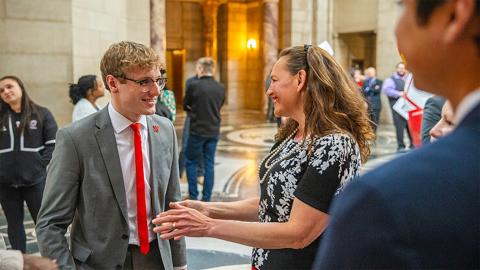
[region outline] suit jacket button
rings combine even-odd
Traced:
[[[124,240],[128,239],[128,235],[124,234],[122,236],[123,241]]]
[[[122,266],[121,265],[117,265],[116,264],[115,269],[122,269]]]

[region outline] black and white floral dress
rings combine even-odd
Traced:
[[[289,139],[282,144],[275,145],[270,153],[260,166],[259,174],[261,181],[260,186],[261,192],[259,210],[259,222],[285,222],[289,220],[294,197],[316,209],[328,214],[331,201],[345,186],[352,178],[358,175],[361,164],[361,156],[357,143],[350,136],[336,133],[314,139],[313,148],[308,152],[307,146]],[[311,269],[320,241],[321,236],[304,249],[270,249],[254,248],[252,254],[252,269]],[[275,152],[276,147],[283,147]]]

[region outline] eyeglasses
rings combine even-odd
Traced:
[[[139,86],[146,87],[142,89],[144,90],[142,91],[147,92],[149,91],[149,87],[153,86],[155,83],[159,88],[161,90],[163,90],[166,84],[167,80],[167,78],[165,77],[160,77],[155,79],[149,78],[144,79],[140,80],[136,80],[122,76],[123,77],[119,77],[119,78],[131,81],[139,85]]]

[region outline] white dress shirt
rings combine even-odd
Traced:
[[[75,104],[74,109],[72,113],[72,122],[74,122],[83,118],[98,111],[98,108],[96,107],[89,101],[85,98],[82,98]]]
[[[480,102],[480,88],[472,92],[462,99],[462,100],[458,106],[456,112],[455,111],[454,121],[455,125],[458,125]]]
[[[109,102],[108,109],[114,131],[120,160],[123,179],[126,194],[128,214],[129,236],[129,244],[139,245],[137,222],[136,193],[136,176],[134,150],[134,133],[130,126],[133,123],[114,109],[112,104]],[[149,243],[156,238],[153,232],[151,199],[151,186],[149,181],[151,172],[150,169],[149,148],[147,126],[146,116],[142,115],[138,123],[142,124],[140,129],[142,144],[145,191],[146,208],[149,238]]]

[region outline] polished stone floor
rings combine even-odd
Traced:
[[[215,181],[212,199],[218,201],[230,201],[257,196],[259,192],[258,186],[257,165],[273,144],[273,137],[276,131],[276,124],[266,122],[264,116],[258,112],[242,110],[243,111],[223,111],[222,116],[221,134],[217,150],[215,165]],[[191,270],[218,267],[222,269],[248,269],[250,251],[249,247],[214,239],[196,238],[187,238],[189,269]],[[396,146],[393,125],[381,125],[379,129],[376,143],[372,147],[372,154],[369,161],[364,165],[362,173],[372,169],[395,157]],[[25,228],[27,232],[28,252],[33,253],[38,252],[33,222],[30,216],[26,210]],[[0,208],[0,235],[8,243],[6,220]],[[180,113],[175,124],[180,143],[181,141],[184,113]],[[181,181],[182,195],[187,196],[187,184],[184,176]],[[203,187],[199,184],[200,192]]]
[[[258,195],[259,191],[258,178],[258,165],[263,157],[268,153],[274,142],[273,138],[277,130],[276,123],[267,123],[262,115],[256,111],[242,111],[240,112],[229,112],[222,115],[222,119],[221,135],[217,149],[215,164],[215,179],[213,191],[213,200],[220,201],[224,201],[237,200]],[[394,157],[396,152],[395,136],[393,126],[389,125],[381,125],[378,131],[376,144],[372,147],[370,159],[363,167],[363,172],[367,171]],[[177,118],[175,125],[180,139],[182,135],[182,124],[185,118],[181,116]],[[188,187],[185,175],[183,175],[181,182],[182,189],[184,197],[187,196]],[[198,188],[200,192],[202,188],[200,182]]]

